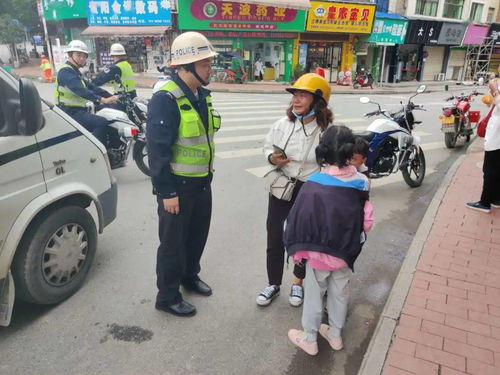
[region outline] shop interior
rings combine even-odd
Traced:
[[[306,72],[315,72],[316,68],[319,67],[325,69],[325,78],[330,80],[328,82],[335,82],[337,81],[341,65],[342,43],[314,42],[309,42],[308,47],[306,63]]]
[[[395,82],[404,81],[412,81],[417,80],[418,75],[420,70],[419,57],[419,45],[399,45],[397,63],[395,75]]]
[[[244,42],[243,45],[244,49],[248,55],[251,62],[250,66],[249,77],[254,78],[254,63],[261,57],[264,65],[263,81],[276,81],[283,77],[285,73],[285,42],[254,40],[249,40]]]

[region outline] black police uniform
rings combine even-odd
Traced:
[[[158,289],[157,304],[168,305],[173,305],[182,301],[182,296],[179,291],[179,285],[184,284],[189,284],[199,279],[200,261],[207,239],[210,225],[212,205],[211,189],[212,173],[204,177],[187,177],[174,175],[171,170],[170,163],[172,159],[172,148],[177,139],[180,120],[180,113],[174,96],[167,91],[161,90],[154,94],[149,104],[147,130],[148,158],[154,191],[157,196],[159,223],[159,231],[160,245],[157,252],[157,264],[156,268]],[[193,107],[199,114],[206,129],[208,129],[208,106],[205,98],[209,95],[210,91],[203,88],[198,88],[198,96],[194,95],[187,85],[177,75],[172,78],[183,91]],[[164,208],[163,199],[179,197],[180,213],[177,215],[168,213]]]
[[[57,77],[57,85],[64,86],[73,92],[74,94],[93,102],[98,102],[103,97],[111,97],[110,93],[86,81],[87,88],[82,85],[83,76],[77,67],[67,60],[66,64],[71,66],[72,69],[64,68],[59,71]],[[98,140],[106,146],[107,144],[108,125],[109,121],[103,117],[89,113],[86,108],[67,106],[60,104],[58,106],[74,119],[78,122],[94,135]]]

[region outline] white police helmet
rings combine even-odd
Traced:
[[[66,53],[75,52],[80,52],[84,53],[88,55],[89,53],[87,45],[83,42],[79,40],[74,40],[69,43]]]
[[[212,45],[205,36],[200,33],[191,31],[183,33],[176,37],[171,46],[171,60],[170,65],[173,66],[190,64],[191,63],[215,56],[218,54],[214,49]]]
[[[119,43],[116,43],[112,45],[111,44],[109,56],[122,56],[127,54],[123,45]]]

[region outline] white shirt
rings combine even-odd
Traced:
[[[485,136],[485,140],[484,145],[485,151],[492,151],[500,149],[500,94],[495,97],[493,105],[495,105],[490,119],[487,125]],[[499,90],[500,88],[500,80],[498,80],[499,84]]]
[[[301,164],[304,159],[308,145],[311,140],[311,136],[318,125],[316,119],[304,126],[307,137],[304,133],[301,122],[298,120],[291,122],[287,117],[283,117],[274,123],[266,137],[263,151],[267,162],[268,155],[274,152],[273,144],[285,150],[286,155],[293,160],[281,168],[286,175],[293,178],[297,178],[301,181],[306,181],[311,174],[319,170],[319,167],[316,161],[315,149],[319,142],[320,128],[314,134],[314,139],[299,177],[298,175]],[[288,137],[290,137],[288,144],[286,144]],[[270,168],[277,168],[270,164]]]
[[[263,64],[261,61],[256,61],[255,64],[255,75],[259,75],[260,73],[264,73]]]

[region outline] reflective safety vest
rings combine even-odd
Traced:
[[[121,85],[113,80],[113,84],[115,92],[121,92],[125,91],[127,93],[131,92],[136,90],[135,84],[134,73],[130,64],[128,61],[122,60],[115,65],[121,70],[121,75],[120,79],[121,81]]]
[[[221,122],[220,115],[213,109],[211,96],[206,97],[208,112],[208,132],[206,129],[200,116],[182,90],[174,81],[167,81],[161,89],[171,93],[176,99],[180,115],[180,121],[178,133],[178,138],[173,146],[171,165],[172,173],[176,175],[190,177],[204,177],[213,171],[213,162],[215,150],[213,138],[215,132],[220,128]]]
[[[47,59],[43,59],[41,62],[40,68],[44,71],[52,68],[50,63]]]
[[[62,105],[70,107],[79,107],[86,108],[86,104],[89,100],[85,98],[79,96],[74,93],[68,88],[64,86],[60,86],[58,82],[57,77],[54,92],[55,102],[57,106]],[[67,64],[64,64],[59,71],[61,71],[64,69],[70,69],[74,70],[72,66]],[[87,88],[85,81],[81,79],[82,84],[84,88]]]

